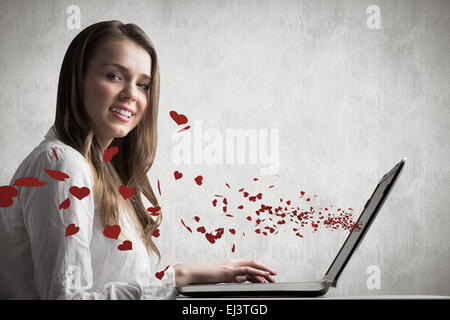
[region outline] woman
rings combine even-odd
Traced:
[[[4,186],[13,193],[5,200],[6,188],[1,199],[0,230],[0,246],[3,256],[0,260],[0,298],[19,299],[166,299],[175,297],[175,286],[199,283],[238,282],[274,282],[275,271],[251,259],[222,259],[210,262],[190,264],[177,263],[157,273],[151,267],[153,253],[160,259],[160,254],[151,237],[161,223],[162,212],[153,220],[140,198],[142,194],[157,208],[158,202],[147,177],[155,157],[157,140],[157,122],[159,95],[159,78],[158,59],[151,41],[138,26],[117,21],[107,21],[91,25],[78,34],[69,46],[63,61],[59,80],[55,123],[42,141],[19,166],[11,181],[14,186]]]

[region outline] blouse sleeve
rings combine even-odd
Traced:
[[[34,269],[34,276],[37,289],[41,299],[170,299],[175,298],[175,276],[173,266],[168,268],[164,277],[160,281],[149,274],[147,279],[132,280],[128,283],[120,282],[107,283],[102,290],[93,290],[93,274],[91,264],[90,242],[92,235],[94,214],[93,181],[91,170],[89,165],[82,155],[72,149],[60,147],[55,147],[38,154],[27,170],[27,176],[37,178],[41,181],[45,181],[46,185],[22,187],[19,194],[25,227],[29,236]],[[58,160],[54,153],[59,154]]]

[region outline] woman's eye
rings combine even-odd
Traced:
[[[144,90],[148,90],[149,89],[149,85],[148,85],[144,83],[139,84],[144,86],[140,87],[144,89]]]
[[[113,73],[110,73],[106,76],[109,78],[116,77],[120,79],[119,76]]]
[[[113,77],[116,77],[119,81],[120,79],[121,78],[117,75],[113,73],[109,73],[108,75],[107,73],[107,77],[110,79],[116,79]],[[141,84],[138,84],[141,88],[145,90],[149,90],[149,85],[148,85],[144,83],[139,83]]]

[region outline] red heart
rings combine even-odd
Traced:
[[[67,178],[71,178],[68,175],[63,172],[56,170],[44,169],[44,170],[48,175],[54,179],[59,181],[63,181]]]
[[[118,249],[122,251],[131,250],[132,248],[132,242],[128,240],[124,240],[122,244],[118,246]]]
[[[68,198],[66,199],[62,202],[61,203],[59,206],[59,209],[67,209],[70,205],[70,199]]]
[[[192,229],[190,227],[186,226],[186,225],[182,219],[181,220],[181,221],[183,225],[188,231],[192,233]]]
[[[69,192],[74,196],[80,200],[82,200],[82,199],[90,194],[90,192],[89,188],[85,187],[82,187],[80,188],[76,186],[73,186],[69,188]]]
[[[155,273],[155,277],[159,279],[160,280],[164,277],[165,273],[165,271],[169,268],[169,264],[163,271],[157,272]]]
[[[46,185],[46,182],[44,181],[40,181],[38,178],[34,177],[22,177],[24,178],[19,178],[16,180],[15,181],[13,185],[16,186],[31,186],[29,187],[37,186],[37,187],[41,186]]]
[[[57,161],[59,160],[58,157],[58,156],[54,148],[52,146],[51,148],[53,153]]]
[[[162,207],[157,206],[155,207],[151,207],[147,208],[147,211],[149,211],[151,216],[157,216],[161,213],[159,212],[161,208]]]
[[[214,244],[215,242],[215,238],[213,234],[211,233],[206,233],[205,236],[210,243]]]
[[[187,130],[191,127],[189,125],[183,128],[176,132],[179,133]]]
[[[135,190],[134,189],[130,187],[130,188],[124,185],[122,185],[119,187],[119,191],[124,199],[125,200],[126,200],[131,197],[135,194]]]
[[[71,225],[67,226],[65,234],[66,237],[75,234],[79,231],[79,227],[76,227],[75,224],[69,224]]]
[[[177,180],[181,178],[182,178],[183,174],[181,172],[177,171],[175,171],[174,174],[175,179]]]
[[[104,162],[109,162],[112,158],[112,157],[118,153],[119,149],[117,146],[113,146],[115,147],[108,148],[106,151],[105,149],[103,157]]]
[[[103,232],[104,236],[105,236],[112,239],[118,239],[121,229],[119,225],[106,225]]]
[[[171,116],[171,117],[177,124],[178,125],[186,124],[188,121],[187,117],[185,115],[181,114],[179,114],[175,111],[170,111],[169,115]]]
[[[153,237],[159,237],[160,236],[160,232],[159,229],[156,229],[152,234]]]
[[[18,194],[18,190],[15,188],[11,186],[7,185],[8,186],[0,186],[0,207],[8,207],[12,205],[14,203],[13,202],[12,198],[16,197]]]
[[[202,185],[202,183],[203,177],[200,175],[198,176],[194,179],[196,181],[197,185]]]

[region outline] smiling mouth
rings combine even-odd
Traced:
[[[131,118],[134,114],[129,111],[125,110],[121,108],[118,108],[112,107],[108,109],[111,111],[117,113],[124,116],[124,117]]]
[[[129,122],[134,114],[131,113],[122,109],[114,108],[110,108],[109,110],[111,111],[114,116],[120,120],[125,122]]]

